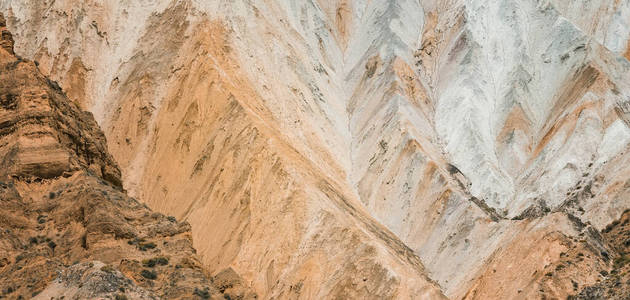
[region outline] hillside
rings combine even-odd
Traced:
[[[630,9],[629,1],[561,0],[253,0],[83,1],[67,0],[23,1],[0,0],[0,7],[15,38],[15,51],[43,74],[56,82],[75,106],[90,112],[104,133],[99,147],[70,146],[82,158],[65,163],[65,154],[47,150],[51,177],[81,185],[59,170],[82,168],[119,190],[123,186],[138,202],[157,212],[189,223],[200,267],[213,275],[233,269],[260,299],[509,299],[624,298],[626,214],[630,206]],[[16,158],[6,164],[13,174],[39,172]],[[36,142],[52,149],[61,147],[47,141]],[[36,160],[40,150],[22,156]]]

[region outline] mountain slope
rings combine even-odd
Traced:
[[[0,3],[16,33],[17,53],[33,59],[103,126],[112,154],[121,166],[124,187],[152,208],[190,222],[202,263],[212,269],[234,268],[262,298],[409,297],[444,292],[449,298],[566,298],[609,278],[601,274],[612,267],[612,246],[602,240],[600,232],[630,207],[627,190],[630,131],[623,108],[630,94],[628,16],[630,5],[622,1],[485,0],[421,1],[354,0],[284,1],[120,1],[78,2],[73,0],[4,2]]]
[[[220,23],[206,22],[200,15],[196,22],[186,22],[185,14],[198,15],[185,0],[166,8],[163,12],[149,17],[149,31],[137,41],[148,48],[133,54],[113,83],[118,99],[111,104],[116,108],[100,115],[112,118],[103,123],[110,138],[109,147],[122,165],[128,167],[126,185],[154,208],[184,219],[194,225],[193,239],[205,265],[212,270],[232,268],[246,279],[262,297],[288,297],[331,298],[349,295],[359,298],[441,298],[441,291],[426,277],[418,257],[388,230],[376,222],[360,207],[349,187],[332,175],[340,172],[328,153],[321,152],[321,159],[330,163],[332,168],[321,168],[294,148],[262,103],[263,99],[250,87],[240,67],[234,63],[226,37],[227,32]],[[153,97],[160,92],[167,96],[158,103]],[[165,62],[174,65],[172,75],[162,73],[169,69]],[[188,34],[192,38],[178,41],[182,34]],[[182,54],[162,52],[165,48]],[[169,83],[160,90],[161,80]],[[242,147],[242,141],[247,141],[248,147]]]
[[[142,299],[171,298],[175,299],[195,297],[222,299],[226,297],[255,297],[232,270],[226,270],[212,279],[202,266],[192,245],[190,225],[152,211],[129,196],[121,188],[120,171],[106,150],[105,138],[90,113],[84,112],[68,99],[56,83],[40,74],[35,63],[14,56],[11,34],[6,30],[4,18],[0,13],[0,31],[2,35],[0,54],[0,198],[3,208],[0,214],[0,281],[2,298],[12,299],[64,297],[75,298],[123,298]]]

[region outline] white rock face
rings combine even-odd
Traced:
[[[443,293],[450,298],[539,297],[540,291],[563,298],[573,292],[569,290],[546,288],[543,274],[539,261],[557,262],[556,251],[506,253],[506,249],[532,248],[532,240],[555,250],[586,231],[572,227],[576,219],[600,231],[630,206],[627,190],[630,130],[615,108],[630,100],[630,1],[499,0],[445,1],[430,0],[188,1],[22,1],[0,0],[0,9],[7,17],[20,55],[37,60],[41,68],[96,117],[108,136],[110,149],[122,167],[127,189],[154,209],[186,219],[192,224],[196,246],[210,268],[233,266],[263,298],[331,298],[336,296],[412,298]],[[491,276],[514,273],[506,259],[525,263],[539,274],[508,281],[500,292],[488,283]],[[552,232],[563,238],[546,239]]]

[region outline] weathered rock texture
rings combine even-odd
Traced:
[[[17,54],[39,61],[39,68],[58,82],[80,106],[92,112],[104,129],[112,155],[121,166],[125,188],[153,209],[190,222],[202,263],[213,271],[231,267],[263,298],[408,298],[439,297],[479,299],[564,298],[582,293],[585,286],[606,293],[619,251],[599,233],[630,207],[630,128],[630,5],[629,1],[483,0],[327,0],[219,1],[183,0],[161,1],[22,1],[0,0],[15,35]]]
[[[627,299],[630,294],[630,210],[627,210],[619,220],[613,222],[603,230],[602,239],[611,251],[610,253],[606,252],[604,256],[606,260],[610,259],[612,264],[609,263],[606,269],[599,272],[605,278],[592,286],[581,287],[581,291],[575,299]],[[581,262],[584,258],[584,253],[577,253],[577,260]],[[566,264],[574,269],[576,265],[570,260],[566,260]],[[574,284],[576,290],[578,285]],[[574,271],[579,272],[579,269]]]
[[[223,299],[224,294],[232,299],[256,297],[230,268],[212,278],[198,259],[192,244],[190,225],[151,211],[146,206],[127,196],[121,188],[120,171],[106,150],[106,139],[90,113],[82,111],[68,99],[56,83],[48,79],[39,72],[36,63],[13,56],[11,37],[0,13],[0,31],[2,35],[0,53],[0,206],[0,298],[13,299],[111,299],[156,299],[160,298],[189,299],[193,297]]]

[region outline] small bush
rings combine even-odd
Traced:
[[[161,265],[163,266],[168,265],[169,262],[167,258],[163,257],[154,257],[156,258],[147,259],[143,260],[143,265],[146,267],[150,267],[152,268],[156,266],[157,265]]]
[[[115,300],[127,300],[128,298],[123,294],[118,294],[115,296]]]
[[[25,258],[26,256],[25,254],[22,254],[18,255],[15,259],[15,263],[17,263]]]
[[[169,216],[167,217],[168,221],[175,223],[176,222],[176,218],[173,216]]]
[[[555,269],[556,271],[560,271],[560,270],[564,269],[565,266],[561,264],[560,264],[558,265],[557,265]]]
[[[139,243],[138,245],[138,249],[142,251],[147,251],[147,250],[156,248],[156,244],[152,242],[148,242],[150,243]]]
[[[200,298],[205,299],[210,299],[210,293],[207,287],[202,290],[197,288],[196,287],[193,294],[200,297]]]
[[[625,255],[615,258],[614,263],[615,267],[618,268],[619,268],[629,263],[630,261],[630,255]]]
[[[168,265],[169,261],[166,257],[158,257],[157,260],[157,264],[164,266]]]
[[[157,278],[157,273],[154,271],[152,271],[145,269],[143,270],[142,270],[140,274],[145,278],[150,279],[148,280],[153,280]]]
[[[53,241],[49,241],[48,244],[49,248],[53,249],[53,251],[56,247],[57,246],[55,242]]]
[[[155,265],[156,264],[154,259],[146,259],[142,261],[143,266],[153,268]]]

